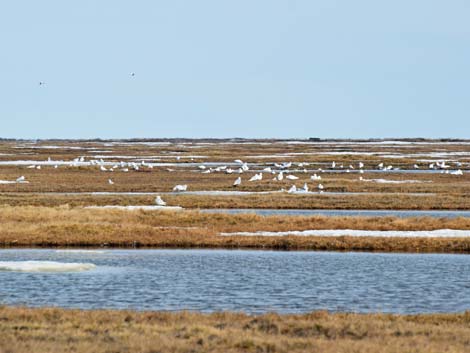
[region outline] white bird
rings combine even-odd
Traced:
[[[41,169],[41,166],[39,165],[35,168],[39,170]]]
[[[199,165],[198,168],[202,170],[205,170],[207,168],[203,165]]]
[[[452,175],[463,175],[463,171],[460,169],[456,171],[449,173]]]
[[[314,174],[310,179],[315,181],[320,180],[321,180],[321,176],[319,176],[316,174]]]
[[[200,173],[204,174],[210,174],[211,172],[211,170],[209,169],[207,170],[205,170]]]
[[[100,170],[103,171],[107,171],[107,170],[104,166],[100,166]]]
[[[241,177],[238,177],[233,184],[234,187],[236,187],[240,185],[241,185]]]
[[[304,183],[303,188],[302,186],[301,191],[306,192],[310,191],[309,190],[309,188],[307,184],[308,183]]]
[[[331,165],[331,167],[333,170],[336,166],[336,163],[333,161]]]
[[[378,169],[383,169],[384,167],[384,163],[383,162],[378,165]]]
[[[268,173],[272,172],[272,169],[269,167],[265,168],[262,170],[265,172],[270,172]]]
[[[319,184],[318,187],[317,187],[320,192],[322,192],[322,191],[324,188],[325,187],[321,184]]]
[[[293,193],[297,192],[297,189],[295,185],[292,185],[290,189],[289,188],[288,193]]]
[[[108,179],[108,182],[110,185],[114,185],[114,182],[110,179]]]
[[[363,168],[364,166],[365,165],[361,162],[359,162],[358,166],[360,167],[358,168]]]
[[[361,174],[365,173],[364,172],[364,170],[360,169],[359,172]]]
[[[295,180],[299,179],[299,178],[293,175],[287,175],[286,178],[287,179],[291,180]]]
[[[283,180],[284,176],[283,177],[283,172],[281,171],[276,177],[277,180],[279,181]]]
[[[173,189],[173,191],[179,192],[186,191],[187,189],[187,185],[176,185]]]
[[[162,200],[160,196],[158,195],[155,200],[156,205],[161,206],[166,206],[166,202]]]
[[[233,161],[238,164],[243,165],[244,163],[242,160],[238,159]]]
[[[416,164],[414,164],[413,168],[414,166],[414,169],[419,169],[419,166]]]
[[[260,174],[256,174],[249,179],[249,181],[255,181],[262,180],[262,173],[258,173]]]
[[[16,179],[17,184],[18,183],[21,183],[25,181],[25,177],[24,176],[20,176],[20,177]]]
[[[244,163],[241,167],[242,170],[244,171],[248,171],[249,169],[248,165],[246,164],[248,163]]]

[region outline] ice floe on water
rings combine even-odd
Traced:
[[[27,272],[72,272],[85,271],[90,270],[96,268],[95,264],[87,263],[65,263],[50,261],[5,261],[0,263],[0,271]]]
[[[380,179],[382,178],[374,179],[366,179],[361,177],[359,181],[370,182],[385,184],[398,184],[417,183],[429,183],[433,181],[419,180],[400,180]]]
[[[442,229],[426,231],[405,231],[389,230],[385,231],[377,230],[362,230],[340,229],[335,229],[333,230],[313,230],[291,231],[270,232],[268,231],[244,232],[220,233],[221,236],[312,236],[333,237],[342,236],[365,237],[403,237],[434,238],[451,238],[456,237],[460,238],[465,237],[470,237],[470,230],[464,230]]]

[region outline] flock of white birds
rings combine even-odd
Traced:
[[[118,171],[122,172],[137,171],[142,168],[153,169],[152,163],[148,163],[143,160],[139,163],[133,162],[106,162],[102,159],[92,159],[88,160],[83,156],[74,159],[70,162],[62,162],[58,163],[49,158],[46,163],[31,164],[25,168],[41,170],[41,165],[51,165],[56,169],[61,165],[73,166],[77,167],[82,166],[97,166],[101,172],[111,172]],[[301,163],[284,162],[282,163],[275,163],[261,170],[253,171],[256,173],[247,179],[249,183],[260,181],[268,175],[270,175],[271,180],[276,181],[288,180],[295,181],[299,179],[293,172],[309,173],[306,167],[311,163]],[[223,165],[214,168],[208,167],[203,164],[197,166],[198,170],[203,174],[217,173],[234,174],[242,174],[247,172],[251,172],[249,164],[237,158],[231,166]],[[459,176],[463,175],[462,166],[461,162],[455,162],[455,166],[459,169],[452,170],[450,165],[443,161],[431,162],[426,166],[413,165],[413,169],[427,168],[431,170],[440,170],[442,173]],[[337,164],[334,160],[327,170],[332,171],[334,170],[348,173],[355,172],[363,175],[365,166],[363,162],[359,162],[355,165],[349,164],[346,168],[344,164]],[[310,180],[316,183],[313,189],[320,193],[324,192],[325,186],[321,183],[322,177],[320,174],[326,171],[319,167],[314,174],[310,176]],[[294,184],[286,191],[289,193],[305,193],[312,192],[306,182],[300,188]],[[382,162],[377,165],[376,170],[385,171],[398,170],[401,168],[395,168],[391,165],[386,165]],[[0,184],[28,183],[25,176],[21,176],[14,181],[4,181],[0,180]],[[184,192],[188,190],[188,185],[175,185],[172,192]],[[365,179],[359,176],[359,181],[372,181],[382,183],[389,182],[385,179]],[[242,176],[238,176],[233,183],[233,187],[239,187],[243,182]],[[158,195],[154,202],[159,206],[164,206],[167,204]],[[107,184],[114,185],[115,183],[110,177]],[[293,166],[296,170],[290,170]],[[170,172],[174,169],[166,169]],[[395,183],[391,179],[389,183]],[[408,182],[420,182],[411,180]]]

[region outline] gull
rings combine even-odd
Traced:
[[[24,176],[20,176],[20,177],[16,179],[16,183],[21,183],[25,181],[25,177]]]
[[[255,181],[262,180],[262,173],[258,173],[260,174],[255,174],[254,176],[249,179],[249,181]]]
[[[282,171],[274,178],[279,181],[283,180],[284,176],[283,177],[283,173]]]
[[[265,168],[262,170],[265,172],[270,172],[268,173],[272,172],[272,169],[269,167]]]
[[[122,170],[123,172],[127,172],[130,170],[127,168],[123,168]]]
[[[186,191],[187,189],[187,185],[176,185],[173,189],[173,191],[179,192]]]
[[[359,162],[358,166],[360,167],[358,168],[363,168],[364,166],[365,165],[361,162]]]
[[[359,171],[360,174],[363,174],[364,172],[363,168],[362,170],[361,168]]]
[[[452,172],[449,173],[452,175],[463,175],[463,172],[460,168],[459,170]]]
[[[41,166],[39,165],[35,168],[39,170],[41,169]]]
[[[243,165],[244,163],[242,160],[238,159],[234,160],[234,162],[238,164]]]
[[[110,185],[114,185],[114,182],[110,179],[108,179],[108,182]]]
[[[161,206],[166,206],[166,202],[161,199],[160,195],[158,195],[155,200],[156,205]]]
[[[234,187],[236,187],[240,185],[241,185],[241,177],[238,177],[233,184]]]
[[[378,169],[383,169],[384,167],[384,163],[380,163],[378,166]]]
[[[325,187],[321,184],[319,184],[318,187],[317,187],[320,192],[322,192],[324,188]]]
[[[310,191],[309,190],[307,183],[304,183],[303,188],[302,186],[301,191],[306,192]]]
[[[355,169],[353,165],[351,163],[349,166],[349,169]]]
[[[293,193],[297,192],[297,189],[295,185],[292,185],[290,189],[289,188],[288,193]]]
[[[295,180],[299,179],[299,178],[293,175],[287,175],[286,178],[287,179],[291,180]]]
[[[321,180],[321,176],[319,176],[316,174],[314,174],[310,179],[315,181],[320,180]]]
[[[234,171],[230,168],[227,168],[225,171],[226,174],[232,174],[233,172]]]
[[[199,165],[198,168],[202,170],[205,170],[207,168],[203,165]]]
[[[334,169],[335,169],[336,165],[337,164],[333,161],[331,165],[331,168]]]
[[[244,163],[241,167],[242,170],[244,171],[248,171],[249,169],[248,165],[246,164],[248,163]]]
[[[100,166],[100,170],[103,171],[107,171],[107,170],[104,166]]]
[[[179,156],[177,156],[176,159],[178,161],[182,158]]]

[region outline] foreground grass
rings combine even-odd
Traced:
[[[171,352],[371,352],[468,352],[470,348],[470,313],[418,315],[354,314],[329,314],[325,312],[316,312],[300,315],[285,315],[269,314],[254,316],[238,313],[225,313],[203,314],[190,312],[170,313],[159,312],[99,311],[88,311],[53,309],[37,309],[2,307],[0,311],[0,353],[91,352],[139,352],[146,353]]]
[[[422,252],[470,252],[470,238],[409,238],[353,237],[342,236],[336,237],[296,236],[274,237],[245,237],[241,236],[225,237],[218,235],[222,232],[252,231],[284,231],[318,229],[402,230],[466,229],[470,229],[470,219],[465,218],[447,219],[425,218],[366,217],[335,217],[315,216],[307,217],[285,216],[274,216],[266,217],[255,215],[204,214],[195,211],[175,212],[132,211],[105,209],[89,209],[62,207],[16,207],[2,206],[0,210],[0,247],[133,247],[202,248],[239,248],[297,250],[375,251]]]

